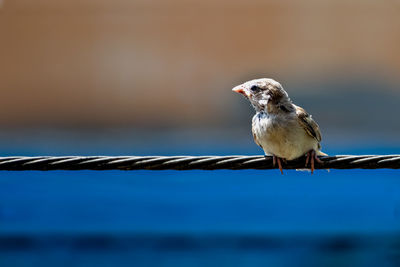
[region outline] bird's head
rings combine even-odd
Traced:
[[[262,78],[248,81],[244,83],[233,88],[232,90],[245,96],[250,102],[257,112],[263,111],[272,114],[278,114],[282,112],[290,112],[294,111],[294,107],[286,91],[285,91],[280,83],[272,79],[266,78]]]

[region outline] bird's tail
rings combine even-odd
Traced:
[[[329,155],[321,151],[318,151],[317,154],[317,156],[327,156]],[[326,169],[327,172],[330,172],[330,169]]]

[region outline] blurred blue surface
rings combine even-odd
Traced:
[[[374,266],[378,262],[384,266],[397,266],[400,262],[400,180],[399,170],[321,170],[312,175],[308,172],[285,171],[283,176],[277,171],[234,171],[223,170],[217,171],[101,171],[0,172],[0,266],[145,266],[357,266]],[[371,147],[366,146],[342,147],[328,145],[326,152],[334,154],[344,151],[348,154],[384,154],[395,153],[396,147]],[[231,154],[234,147],[212,146],[210,154]],[[175,155],[183,151],[189,154],[203,154],[205,148],[192,147],[170,152]],[[260,154],[256,147],[250,147],[251,151],[243,150],[238,152]]]
[[[147,232],[210,233],[261,233],[266,234],[289,233],[313,233],[320,232],[369,233],[400,230],[400,182],[398,170],[331,170],[330,172],[320,171],[312,176],[307,172],[285,171],[284,177],[275,171],[145,171],[129,172],[107,171],[50,172],[2,173],[0,180],[0,234],[13,233],[105,232],[118,233],[122,232],[137,233]]]

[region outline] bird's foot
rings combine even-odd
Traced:
[[[275,167],[277,163],[278,165],[279,169],[282,175],[283,175],[283,171],[281,159],[282,160],[286,163],[286,160],[281,158],[274,155],[273,156],[273,166]]]
[[[315,169],[315,161],[321,164],[323,163],[318,157],[316,152],[314,151],[316,150],[310,150],[307,154],[306,158],[306,162],[305,167],[307,167],[309,162],[310,162],[311,174],[313,174]]]

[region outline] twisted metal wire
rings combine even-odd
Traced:
[[[252,169],[274,169],[278,167],[273,165],[273,159],[269,156],[240,156],[231,155],[227,156],[60,156],[56,157],[50,156],[26,157],[0,157],[0,170],[7,171],[22,171],[35,170],[39,171],[58,170],[190,170],[197,169],[206,170],[229,169],[233,170]],[[338,155],[336,156],[330,156],[320,157],[322,163],[315,162],[315,169],[379,169],[383,168],[394,169],[400,169],[400,155]],[[284,169],[305,169],[305,156],[292,161],[288,161],[283,164]]]

